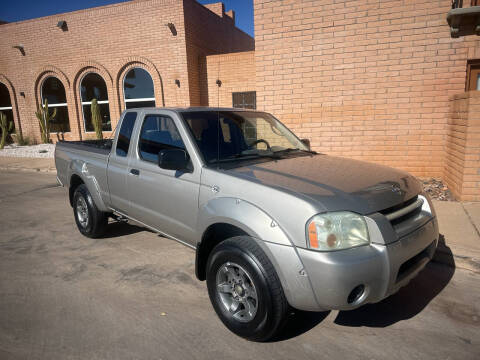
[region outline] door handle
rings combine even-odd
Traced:
[[[138,169],[130,169],[130,172],[132,175],[139,176],[140,172]]]

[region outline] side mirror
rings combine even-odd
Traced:
[[[310,140],[306,138],[302,139],[301,138],[301,142],[310,150]]]
[[[188,167],[189,165],[189,156],[187,152],[183,149],[166,149],[160,151],[158,155],[158,164],[160,168],[172,170],[189,171]]]

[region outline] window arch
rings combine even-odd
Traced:
[[[125,109],[140,107],[155,107],[155,100],[153,80],[150,74],[143,68],[136,67],[129,70],[126,74],[123,81],[124,94]]]
[[[6,85],[0,82],[0,112],[4,113],[6,115],[8,123],[9,122],[13,122],[14,124],[13,109],[10,94],[8,89]]]
[[[86,74],[82,79],[80,83],[80,90],[84,127],[86,132],[93,132],[94,129],[92,121],[91,104],[93,99],[96,99],[98,103],[102,120],[102,127],[103,131],[112,131],[110,116],[108,94],[106,84],[103,78],[99,74],[91,72]]]
[[[61,81],[57,78],[53,76],[48,76],[43,82],[41,90],[42,107],[46,99],[48,102],[49,109],[56,108],[57,114],[50,124],[50,132],[70,132],[70,128],[68,112],[68,105],[67,103],[65,89]]]

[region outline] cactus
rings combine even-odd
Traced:
[[[50,122],[55,118],[57,111],[56,107],[51,115],[49,113],[48,102],[46,99],[43,105],[44,106],[40,106],[35,114],[38,120],[40,125],[42,142],[45,143],[50,143]]]
[[[102,126],[102,120],[100,112],[100,108],[99,108],[97,100],[94,98],[91,103],[91,109],[92,123],[95,130],[96,136],[99,140],[103,139]]]
[[[6,116],[3,112],[0,112],[0,126],[1,132],[0,145],[0,149],[3,149],[5,145],[6,140],[8,136],[13,130],[13,122],[9,122]]]

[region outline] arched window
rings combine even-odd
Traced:
[[[14,122],[13,116],[12,105],[10,95],[8,89],[5,84],[1,83],[0,84],[0,112],[4,113],[6,115],[8,122]]]
[[[85,131],[90,132],[94,131],[92,120],[91,105],[93,99],[96,99],[98,103],[102,120],[102,127],[103,131],[111,131],[111,124],[110,117],[108,96],[106,84],[102,77],[96,73],[88,73],[83,78],[80,85],[81,98]]]
[[[44,80],[41,91],[42,105],[47,99],[50,113],[55,107],[57,111],[55,118],[50,122],[50,132],[70,132],[70,128],[66,95],[64,87],[60,80],[56,77],[50,76]]]
[[[124,98],[126,109],[141,107],[155,107],[154,87],[152,78],[148,72],[141,68],[133,68],[124,76]]]

